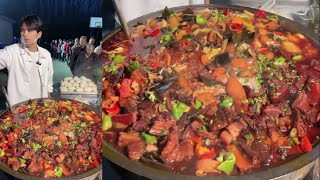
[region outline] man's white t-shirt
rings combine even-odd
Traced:
[[[129,21],[136,18],[146,14],[164,9],[166,6],[170,8],[174,7],[187,5],[194,4],[203,4],[205,0],[118,0],[123,12],[127,22],[128,21]]]
[[[30,99],[41,98],[41,94],[42,90],[40,75],[39,71],[39,67],[40,65],[36,63],[39,62],[39,51],[33,52],[27,51],[28,53],[31,57],[31,63],[32,63],[30,75],[31,75],[30,84],[30,92],[33,92],[31,93],[30,94]]]

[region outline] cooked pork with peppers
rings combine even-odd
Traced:
[[[15,108],[15,117],[11,112],[7,112],[0,117],[0,161],[4,162],[15,171],[29,175],[47,178],[72,176],[86,172],[100,165],[101,163],[101,146],[102,142],[101,127],[101,117],[93,111],[88,110],[85,105],[77,101],[61,100],[34,100]]]
[[[319,48],[302,34],[290,32],[280,24],[278,17],[260,10],[253,12],[224,9],[186,9],[180,12],[174,12],[167,8],[162,11],[162,16],[138,23],[131,28],[131,38],[127,40],[122,32],[115,34],[103,44],[105,63],[103,67],[103,138],[111,145],[131,159],[154,163],[178,173],[201,176],[213,174],[238,175],[252,172],[278,165],[286,160],[310,151],[318,142],[320,134],[320,67]]]

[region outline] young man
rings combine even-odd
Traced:
[[[0,51],[0,69],[7,68],[9,72],[8,81],[8,98],[11,105],[13,105],[29,99],[50,97],[50,94],[53,90],[53,68],[51,54],[45,49],[37,45],[37,40],[42,37],[43,24],[42,20],[36,15],[31,15],[22,18],[20,22],[20,27],[21,43],[8,46],[1,50]]]

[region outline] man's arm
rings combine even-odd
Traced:
[[[7,48],[3,48],[5,49],[1,49],[0,52],[0,69],[8,68],[10,67],[11,57]]]

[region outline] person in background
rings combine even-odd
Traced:
[[[70,55],[72,55],[74,50],[76,47],[80,47],[80,39],[79,38],[75,38],[73,46],[72,45]]]
[[[59,38],[58,42],[57,51],[56,50],[57,56],[57,60],[60,60],[61,58],[61,47],[63,43],[61,38],[60,40]]]
[[[74,68],[73,75],[76,76],[84,76],[96,82],[97,82],[97,79],[95,73],[96,69],[99,69],[101,72],[101,65],[100,65],[98,57],[96,53],[94,53],[94,45],[90,44],[88,44],[85,51],[80,52],[76,63]]]
[[[102,52],[102,48],[100,44],[99,46],[98,46],[94,49],[94,53],[95,53],[99,56],[100,56]]]
[[[73,71],[75,65],[77,60],[80,53],[81,52],[85,50],[87,42],[87,37],[85,36],[81,36],[80,39],[80,46],[75,48],[73,51],[72,56],[71,54],[70,67],[71,71]]]
[[[91,44],[95,46],[95,37],[93,35],[91,38],[90,36],[89,43],[90,44]]]
[[[13,105],[29,99],[42,98],[50,97],[50,94],[53,90],[53,68],[51,55],[48,50],[38,46],[37,42],[42,37],[43,22],[37,15],[31,15],[22,18],[20,22],[20,27],[21,43],[14,44],[6,47],[0,51],[0,69],[7,68],[9,73],[8,82],[8,98],[11,105]]]
[[[71,42],[68,40],[67,39],[65,46],[64,45],[65,57],[65,61],[68,65],[69,64],[70,50],[70,46]]]
[[[65,57],[65,50],[66,40],[63,40],[62,43],[61,48],[60,46],[61,52],[61,61],[64,61]]]

